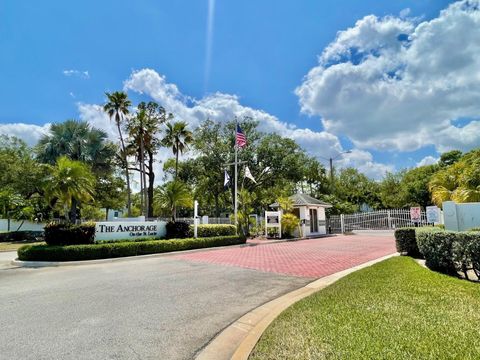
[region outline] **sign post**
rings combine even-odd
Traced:
[[[410,214],[411,220],[412,222],[417,224],[421,222],[421,208],[419,207],[411,207],[410,210]]]
[[[265,236],[268,237],[268,228],[278,228],[279,230],[279,235],[281,238],[281,212],[279,211],[265,211]]]
[[[198,232],[198,202],[196,199],[194,202],[194,238],[197,238]]]
[[[429,223],[438,224],[441,222],[440,217],[440,209],[436,206],[427,206],[426,209],[427,222]]]

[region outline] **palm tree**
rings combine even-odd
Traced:
[[[95,178],[88,166],[82,162],[72,160],[64,156],[58,158],[55,165],[48,165],[50,169],[49,175],[45,182],[45,194],[48,201],[57,203],[62,208],[66,218],[71,222],[76,222],[76,208],[75,204],[78,202],[87,202],[93,200],[93,196],[95,185]]]
[[[179,181],[170,181],[157,189],[157,191],[154,196],[155,207],[159,210],[162,211],[170,212],[172,217],[172,221],[176,221],[176,211],[177,207],[191,207],[193,202],[191,192],[185,184]]]
[[[54,165],[59,156],[66,156],[72,160],[80,161],[91,164],[93,171],[97,174],[101,174],[108,172],[112,169],[112,163],[117,151],[116,146],[112,143],[108,141],[107,134],[102,130],[91,127],[87,122],[71,119],[64,122],[51,125],[49,133],[43,136],[39,141],[35,149],[37,158],[40,162]]]
[[[179,154],[183,154],[183,153],[193,141],[193,134],[187,128],[187,124],[182,121],[174,123],[167,123],[166,134],[162,141],[163,145],[167,147],[171,147],[173,153],[176,157],[175,170],[175,180],[177,179],[178,171],[178,162]]]
[[[124,92],[115,91],[117,92],[110,93],[106,92],[106,95],[108,100],[104,107],[104,111],[108,113],[110,119],[114,119],[117,126],[118,131],[121,144],[121,156],[125,172],[127,187],[127,204],[128,216],[131,217],[131,189],[130,182],[128,165],[127,154],[126,148],[121,129],[121,125],[125,118],[129,113],[129,107],[131,106],[131,102],[128,98],[127,94]]]

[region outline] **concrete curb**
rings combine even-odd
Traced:
[[[211,251],[229,248],[234,248],[269,245],[292,241],[314,240],[318,238],[304,238],[302,239],[290,239],[270,241],[263,243],[249,243],[234,245],[230,245],[218,247],[198,248],[200,249],[184,250],[152,254],[132,256],[90,260],[70,261],[55,261],[57,262],[49,261],[22,261],[17,258],[11,261],[11,265],[18,267],[31,268],[54,267],[71,266],[76,266],[98,264],[115,262],[120,261],[128,261],[159,257],[172,256],[180,254],[185,254],[203,251]]]
[[[276,318],[286,309],[298,301],[332,284],[338,280],[354,272],[390,258],[399,255],[397,252],[353,267],[318,279],[310,283],[303,287],[286,294],[265,304],[260,306],[246,314],[234,322],[217,335],[208,345],[199,352],[195,358],[197,360],[247,360],[250,354],[263,333],[272,322]]]

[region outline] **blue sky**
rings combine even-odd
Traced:
[[[307,73],[322,65],[322,76],[327,75],[328,66],[319,64],[319,57],[336,38],[337,32],[356,27],[356,22],[371,14],[388,26],[392,21],[385,18],[403,19],[407,24],[397,24],[399,28],[418,25],[439,17],[439,12],[452,2],[439,0],[391,1],[339,1],[209,0],[214,7],[211,61],[208,82],[205,78],[206,43],[208,0],[157,1],[84,1],[78,2],[56,1],[22,1],[4,0],[0,6],[0,80],[0,124],[24,123],[40,125],[79,117],[79,104],[102,104],[105,92],[121,89],[134,70],[150,69],[165,77],[167,83],[176,85],[182,96],[199,100],[216,93],[236,95],[242,106],[263,111],[292,126],[310,129],[317,132],[328,131],[340,140],[336,150],[356,148],[373,155],[371,162],[386,164],[392,169],[413,166],[427,156],[434,158],[449,145],[422,140],[414,145],[399,144],[395,133],[357,136],[350,131],[352,122],[345,121],[345,114],[332,109],[321,101],[313,103],[313,97],[327,98],[324,78],[309,77],[313,86],[319,86],[314,95],[301,95],[295,90],[305,84]],[[475,116],[467,109],[444,118],[460,129],[468,125]],[[128,91],[134,100],[152,97],[145,87],[142,96],[135,86]],[[312,153],[329,155],[333,152],[328,149],[314,149]],[[321,120],[328,118],[337,124],[327,128]],[[468,146],[478,146],[478,139],[472,139]],[[355,126],[362,128],[364,123],[361,116]],[[358,44],[364,44],[364,40],[355,38]],[[424,130],[411,128],[415,134]],[[363,101],[368,108],[369,98]],[[384,136],[389,142],[381,142]],[[391,58],[390,52],[384,56]]]

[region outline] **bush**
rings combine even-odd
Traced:
[[[2,233],[0,233],[0,242],[9,242],[30,241],[34,241],[38,238],[43,236],[43,231],[30,231],[27,230],[23,231],[14,231]]]
[[[166,238],[169,239],[180,239],[187,238],[189,237],[189,233],[190,227],[188,223],[184,222],[177,222],[169,221],[166,225]]]
[[[471,265],[478,279],[480,280],[480,234],[471,234],[470,237],[471,240],[468,245],[469,247],[469,251],[471,259]]]
[[[417,244],[420,251],[425,258],[427,266],[432,269],[450,274],[455,272],[455,267],[452,250],[453,244],[457,237],[457,233],[448,231],[421,231],[417,233]]]
[[[208,237],[225,236],[236,235],[236,230],[234,225],[224,224],[201,224],[203,225],[198,225],[197,229],[197,233],[198,237],[203,237],[207,238]],[[194,225],[190,225],[189,233],[189,237],[193,237],[194,233]]]
[[[95,239],[95,223],[91,222],[87,222],[79,225],[63,223],[50,223],[46,225],[44,229],[45,235],[45,242],[49,245],[70,245],[89,244],[93,244]]]
[[[219,237],[188,239],[156,240],[137,241],[135,242],[130,241],[111,243],[102,243],[86,245],[53,246],[45,245],[24,245],[18,249],[18,258],[23,261],[69,261],[88,260],[120,257],[142,255],[175,251],[240,244],[245,243],[245,239],[238,236],[219,236]]]
[[[298,229],[300,222],[299,218],[293,214],[289,213],[282,215],[281,221],[282,237],[291,238],[293,237],[293,232],[297,229]]]
[[[415,256],[419,254],[419,250],[417,245],[416,234],[415,228],[400,228],[395,230],[394,234],[396,243],[396,248],[398,252],[406,255]]]

